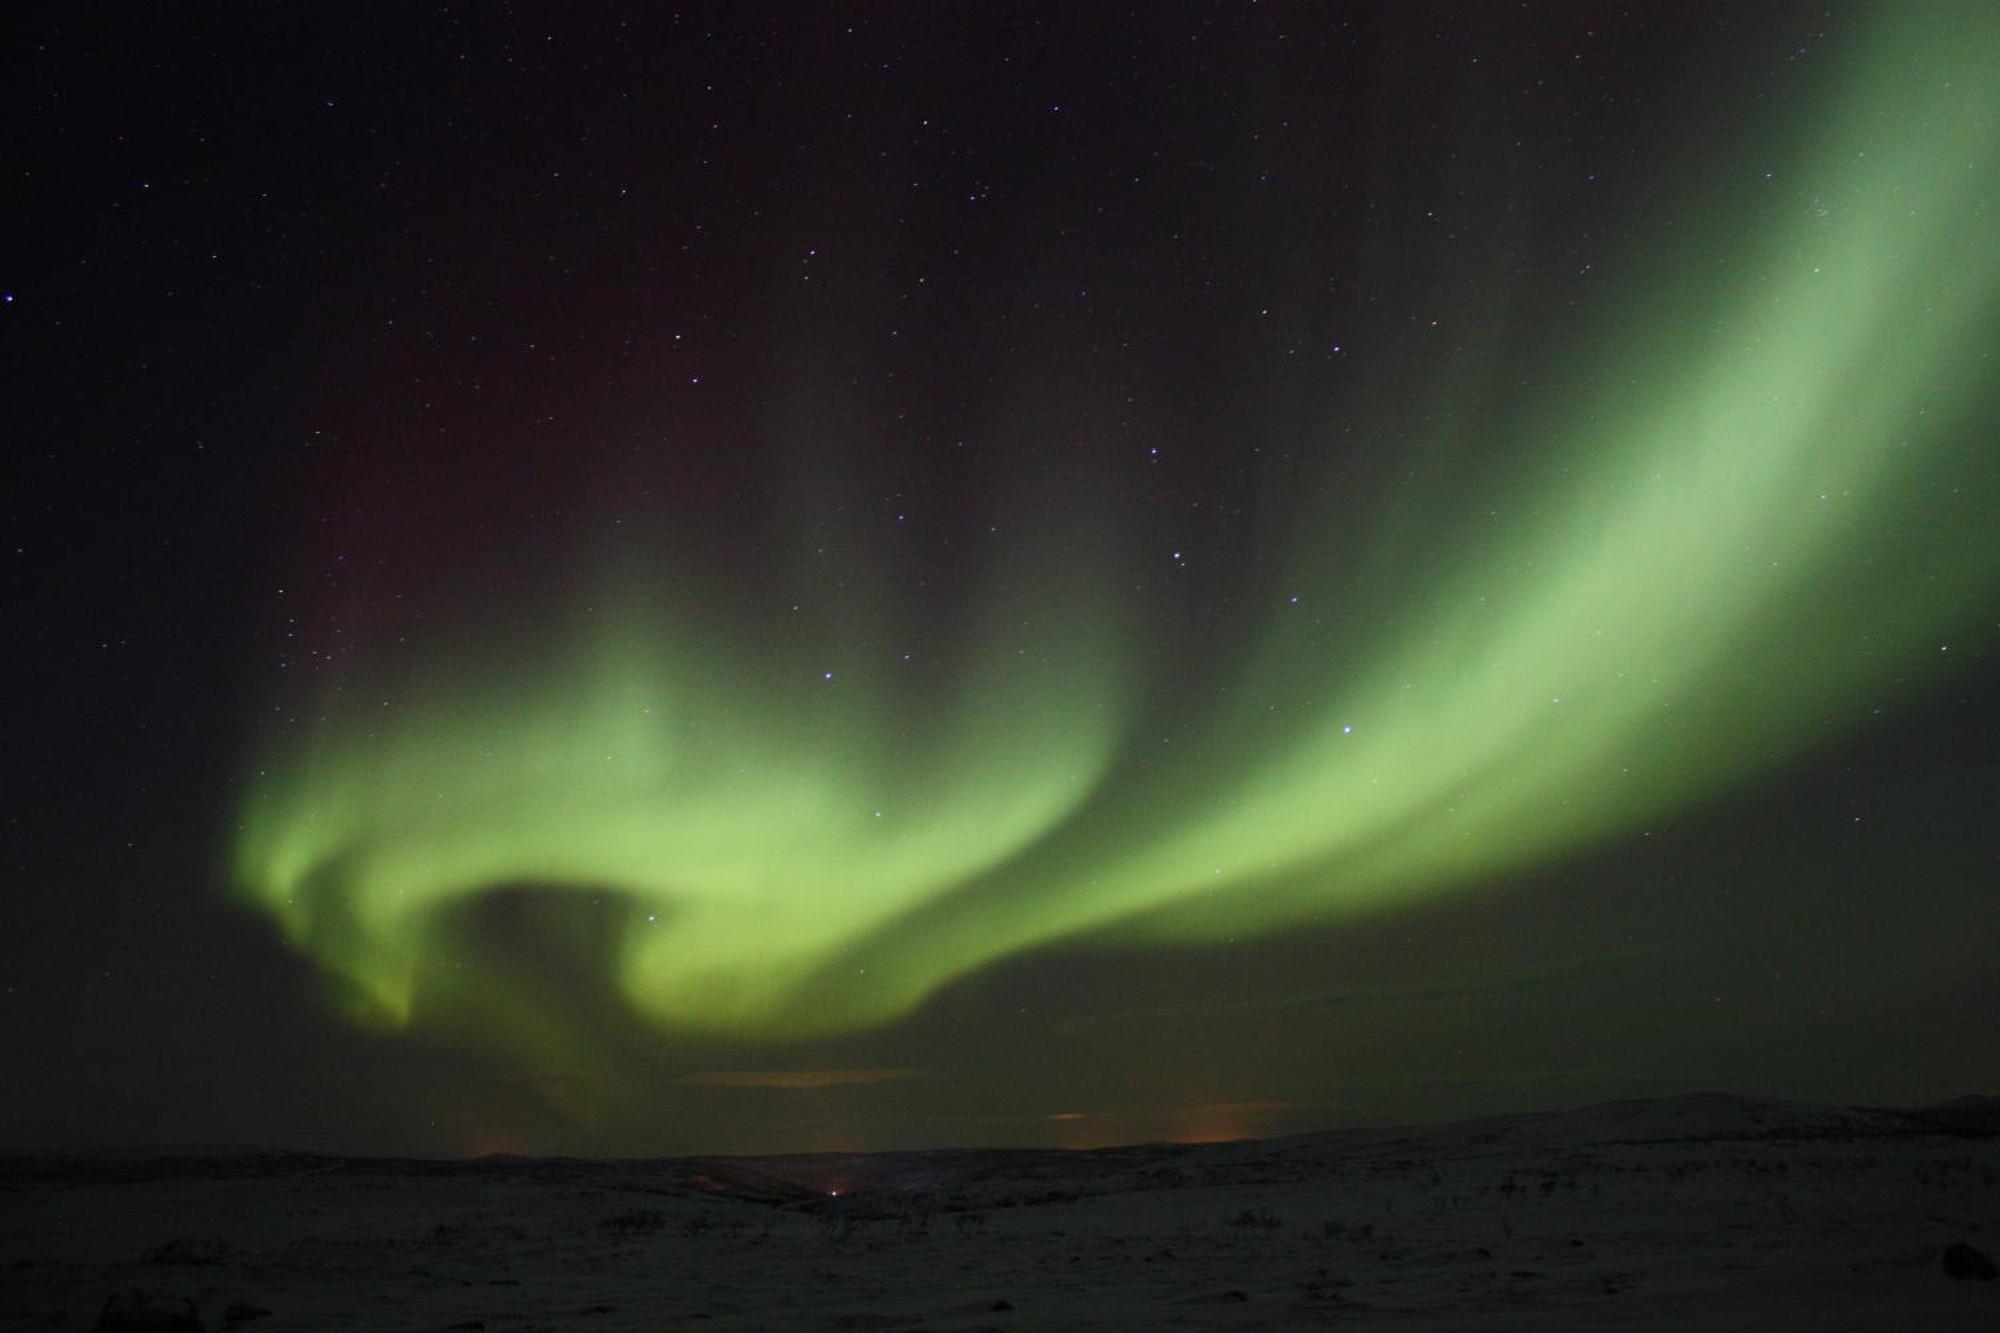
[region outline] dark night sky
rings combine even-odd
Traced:
[[[2000,1087],[1995,934],[2000,468],[1994,461],[2000,31],[1983,4],[890,4],[29,8],[7,37],[4,369],[7,793],[0,947],[0,1148],[241,1141],[357,1151],[645,1153],[1203,1138],[1495,1112],[1709,1088],[1825,1100],[1911,1103]]]

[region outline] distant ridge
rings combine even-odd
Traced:
[[[1945,1131],[1973,1137],[2000,1135],[2000,1097],[1967,1094],[1929,1107],[1893,1112],[1915,1122],[1932,1126]]]
[[[1517,1143],[1556,1142],[1589,1143],[1788,1139],[1889,1135],[1910,1133],[1908,1113],[1765,1099],[1711,1091],[1660,1098],[1612,1101],[1569,1110],[1443,1127],[1426,1137],[1458,1138],[1467,1132],[1483,1133],[1490,1141]]]
[[[818,1197],[818,1192],[761,1171],[742,1158],[668,1158],[640,1160],[524,1157],[500,1155],[469,1159],[369,1158],[257,1149],[235,1152],[169,1150],[118,1150],[106,1153],[18,1155],[0,1159],[0,1181],[64,1181],[76,1183],[128,1183],[183,1178],[244,1179],[299,1175],[404,1176],[564,1183],[669,1194],[719,1196],[754,1202],[789,1203]]]
[[[2000,1097],[1971,1094],[1917,1109],[1829,1106],[1710,1091],[1659,1098],[1613,1101],[1573,1109],[1486,1117],[1439,1126],[1317,1131],[1271,1139],[1199,1144],[1154,1143],[1090,1149],[994,1148],[619,1159],[493,1155],[470,1159],[374,1158],[225,1145],[196,1145],[73,1153],[0,1153],[0,1182],[124,1183],[192,1177],[232,1179],[318,1174],[536,1181],[788,1205],[830,1206],[833,1197],[875,1192],[905,1193],[998,1184],[1032,1193],[1038,1180],[1057,1190],[1114,1191],[1182,1181],[1233,1181],[1256,1164],[1328,1162],[1358,1151],[1475,1153],[1493,1149],[1703,1142],[1790,1142],[1835,1139],[2000,1135]]]

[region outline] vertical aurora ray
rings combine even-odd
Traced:
[[[1194,942],[1386,907],[1557,857],[1757,775],[1867,714],[1878,691],[1944,670],[1951,634],[1990,617],[1996,588],[1993,335],[2000,287],[2000,18],[1987,8],[1888,6],[1849,80],[1794,116],[1809,128],[1756,205],[1730,208],[1702,243],[1644,264],[1575,358],[1565,390],[1508,440],[1517,476],[1476,531],[1424,511],[1382,511],[1383,530],[1450,549],[1423,569],[1371,570],[1367,599],[1313,524],[1299,523],[1261,628],[1167,705],[1172,747],[1139,730],[1150,652],[1105,526],[1047,514],[1031,555],[962,590],[947,683],[910,687],[864,665],[868,656],[753,620],[707,596],[673,596],[649,556],[622,559],[591,601],[610,612],[565,621],[507,668],[484,665],[478,624],[414,675],[321,697],[305,733],[276,734],[261,751],[235,850],[241,890],[377,1018],[403,1024],[444,940],[439,915],[503,886],[622,899],[614,983],[636,1011],[666,1029],[778,1038],[850,1030],[896,1018],[953,979],[1017,951],[1097,932]],[[895,636],[889,563],[858,570],[835,637],[878,648]]]

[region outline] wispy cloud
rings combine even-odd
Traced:
[[[1271,1114],[1317,1109],[1329,1104],[1321,1102],[1305,1102],[1285,1100],[1246,1100],[1202,1104],[1190,1108],[1197,1113]]]
[[[681,1085],[706,1087],[808,1090],[844,1086],[880,1084],[924,1078],[924,1071],[905,1069],[850,1069],[844,1070],[757,1071],[707,1071],[687,1074],[676,1080]]]

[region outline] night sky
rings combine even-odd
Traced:
[[[1966,4],[952,4],[55,7],[15,18],[4,69],[5,859],[0,908],[0,1148],[246,1143],[379,1153],[650,1153],[1191,1140],[1492,1113],[1705,1089],[1881,1105],[2000,1090],[2000,838],[2000,9]]]

